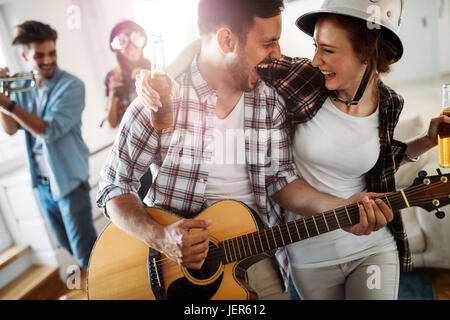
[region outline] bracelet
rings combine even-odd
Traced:
[[[419,156],[415,158],[410,158],[405,151],[404,158],[403,157],[404,161],[409,162],[417,162],[420,158],[420,156]]]
[[[5,108],[11,113],[12,113],[14,108],[15,108],[16,104],[16,103],[15,101],[11,101],[10,105],[7,107]]]
[[[11,103],[6,107],[1,106],[0,109],[0,111],[9,116],[13,115],[12,114],[12,110],[13,111],[16,105],[16,103],[15,101],[11,101]]]

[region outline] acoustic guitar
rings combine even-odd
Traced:
[[[257,299],[257,294],[245,283],[245,271],[251,264],[260,259],[266,254],[277,248],[351,225],[357,224],[359,220],[358,203],[269,228],[260,228],[256,218],[246,206],[233,200],[224,200],[216,203],[197,215],[198,219],[211,219],[212,223],[208,229],[210,236],[210,245],[207,257],[200,270],[190,270],[168,259],[165,255],[147,247],[144,243],[133,238],[110,223],[99,236],[91,254],[88,275],[88,299],[169,299],[234,300]],[[448,181],[450,174],[428,177],[422,172],[411,187],[399,191],[386,194],[380,197],[394,211],[409,207],[419,206],[429,211],[437,210],[436,216],[443,219],[444,213],[438,209],[450,203],[450,185]],[[147,212],[159,223],[163,225],[172,224],[182,218],[167,211],[155,208],[147,208]]]

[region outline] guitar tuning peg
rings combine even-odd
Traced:
[[[445,218],[445,212],[441,211],[438,209],[437,208],[435,215],[438,219],[442,219]]]
[[[442,176],[442,173],[440,169],[438,167],[436,170],[439,176]]]
[[[427,173],[426,171],[422,170],[418,173],[419,178],[424,179],[422,178],[426,178],[428,174]]]

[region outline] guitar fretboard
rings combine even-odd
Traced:
[[[218,249],[222,251],[221,255],[224,262],[228,263],[266,252],[303,240],[359,223],[359,211],[358,206],[362,203],[358,203],[325,212],[321,214],[299,219],[285,224],[279,225],[256,232],[247,234],[220,242]],[[403,191],[399,191],[379,197],[394,211],[399,210],[410,206]]]

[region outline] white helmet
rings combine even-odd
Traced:
[[[400,53],[395,57],[395,61],[399,60],[403,53],[403,47],[402,42],[398,35],[401,23],[404,6],[404,0],[325,0],[322,5],[321,9],[304,14],[297,19],[296,24],[300,29],[309,35],[313,37],[316,21],[323,13],[330,13],[349,16],[367,21],[370,28],[381,28],[383,31],[383,38],[390,41],[397,49]]]

